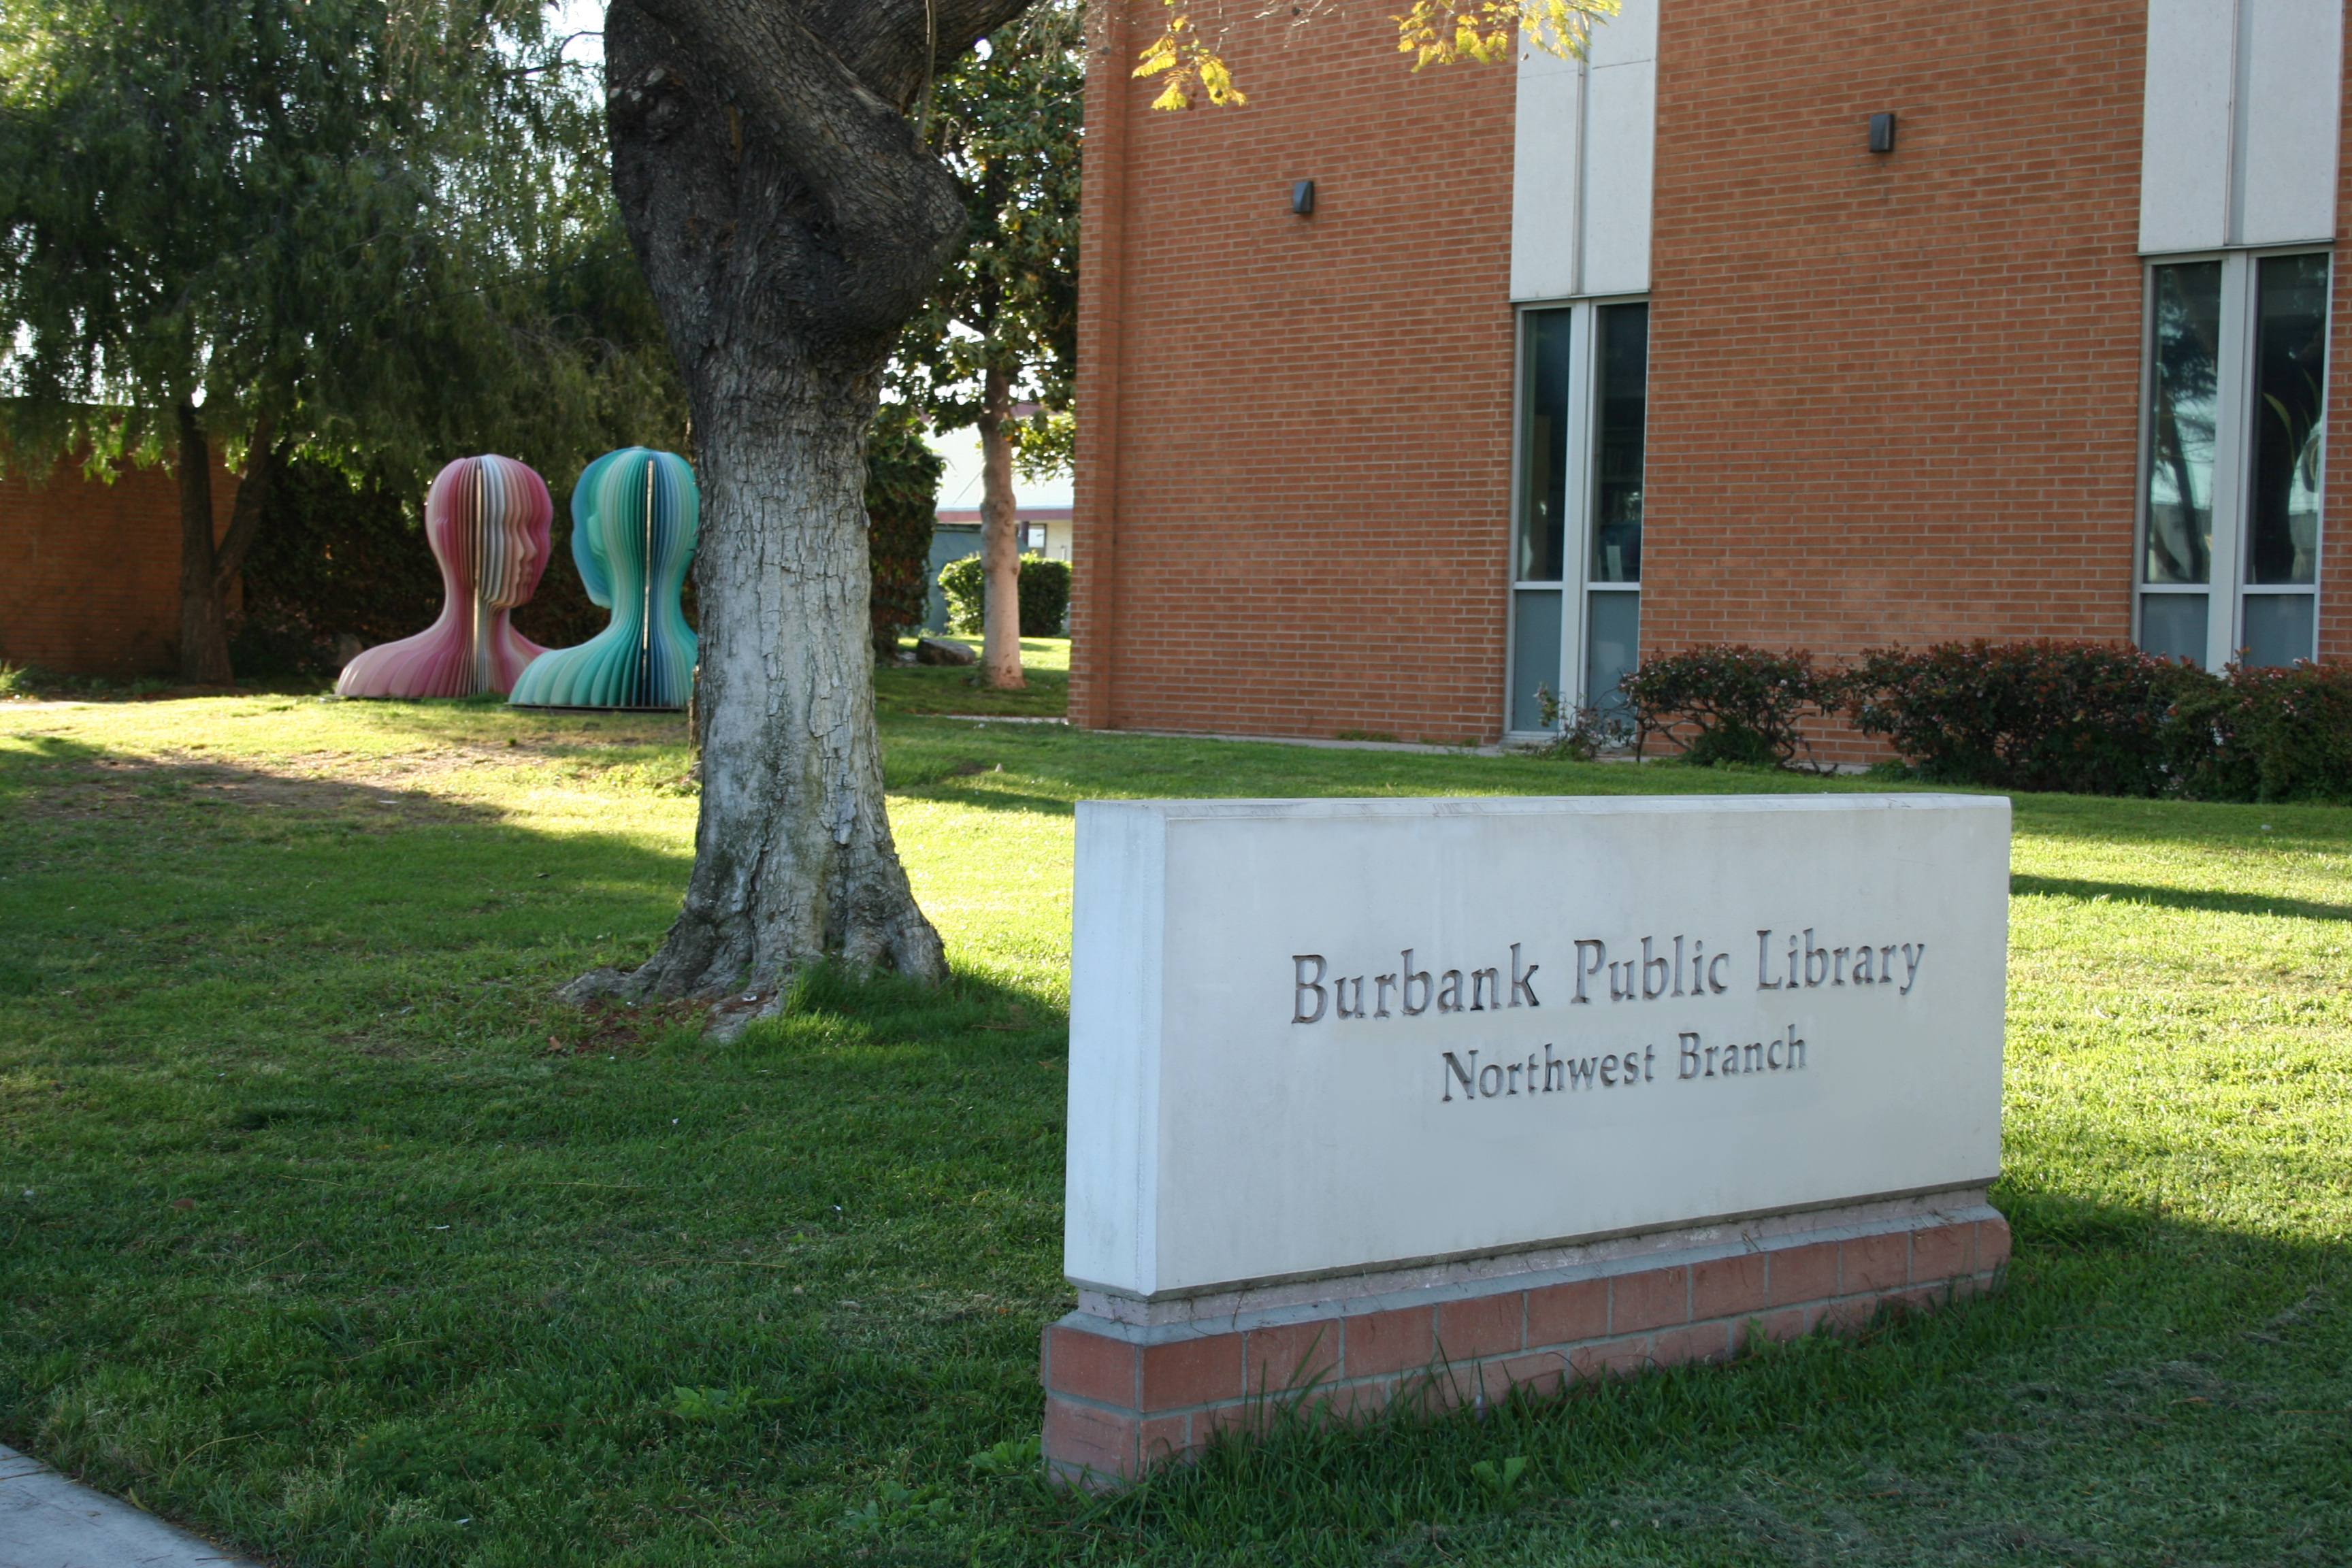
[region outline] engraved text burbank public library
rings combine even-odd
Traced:
[[[1395,973],[1333,978],[1324,954],[1294,954],[1294,1026],[1310,1026],[1330,1019],[1377,1019],[1541,1007],[1534,982],[1542,964],[1522,961],[1522,943],[1511,943],[1507,993],[1503,968],[1416,970],[1413,949],[1403,949]],[[1703,940],[1676,934],[1668,953],[1653,936],[1640,939],[1641,957],[1610,960],[1606,942],[1591,937],[1574,942],[1572,1005],[1594,1003],[1605,989],[1610,1002],[1704,998],[1727,992],[1732,954],[1719,944],[1711,953]],[[1633,1086],[1657,1081],[1657,1047],[1580,1058],[1555,1056],[1555,1042],[1520,1060],[1479,1062],[1480,1050],[1440,1051],[1440,1100],[1503,1098]],[[1906,997],[1916,984],[1926,942],[1829,947],[1817,943],[1813,928],[1788,934],[1785,953],[1776,952],[1772,928],[1758,930],[1755,988],[1758,992],[1832,987],[1895,985]],[[1676,1031],[1673,1079],[1727,1079],[1804,1069],[1807,1046],[1792,1024],[1776,1039],[1706,1044],[1701,1031]]]

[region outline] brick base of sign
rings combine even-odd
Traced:
[[[1270,1410],[1299,1398],[1349,1419],[1373,1416],[1402,1399],[1427,1415],[1497,1401],[1515,1386],[1545,1396],[1576,1381],[1734,1356],[1751,1337],[1784,1342],[1820,1328],[1859,1330],[1883,1308],[1922,1310],[1995,1286],[2010,1253],[2009,1227],[1978,1191],[1948,1206],[1879,1205],[1881,1212],[1836,1211],[1758,1230],[1724,1226],[1564,1251],[1591,1258],[1498,1272],[1422,1270],[1455,1276],[1401,1289],[1358,1289],[1323,1300],[1289,1300],[1255,1310],[1228,1295],[1207,1312],[1090,1300],[1044,1332],[1045,1458],[1057,1479],[1091,1486],[1114,1485],[1200,1451],[1218,1431],[1262,1423]]]

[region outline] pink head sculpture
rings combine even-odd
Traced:
[[[519,460],[488,455],[456,459],[438,473],[429,490],[425,510],[425,535],[445,578],[445,603],[438,619],[422,634],[365,650],[343,668],[336,687],[346,697],[425,698],[509,692],[526,666],[545,650],[510,627],[509,612],[532,597],[549,558],[551,500],[541,477]]]

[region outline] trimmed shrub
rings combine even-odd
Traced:
[[[1022,635],[1028,637],[1056,637],[1065,632],[1071,594],[1072,566],[1066,562],[1034,556],[1023,559],[1018,578],[1019,615]]]
[[[923,625],[928,605],[928,566],[936,522],[938,485],[946,463],[924,443],[915,412],[904,405],[888,405],[877,411],[870,433],[865,500],[869,523],[871,635],[877,659],[894,660],[900,634]]]
[[[2232,667],[2223,677],[2122,645],[2049,641],[2000,644],[1980,639],[1915,649],[1871,648],[1848,670],[1817,670],[1805,652],[1777,654],[1737,645],[1700,647],[1646,660],[1621,686],[1639,740],[1688,725],[1684,755],[1691,763],[1791,766],[1809,752],[1801,724],[1841,709],[1861,732],[1885,737],[1903,761],[1874,769],[1927,780],[2018,790],[2245,802],[2352,801],[2352,666]],[[1599,749],[1599,716],[1586,711],[1553,752],[1585,758]],[[1547,721],[1568,717],[1547,695]]]
[[[2170,754],[2179,793],[2198,799],[2272,802],[2305,801],[2352,802],[2352,668],[2300,662],[2286,668],[2231,668],[2223,680],[2204,677],[2205,684],[2183,690],[2173,704]]]
[[[2261,771],[2258,759],[2242,743],[2241,722],[2246,716],[2246,697],[2231,689],[2236,671],[2222,679],[2184,665],[2185,673],[2174,681],[2159,737],[2163,769],[2169,790],[2192,800],[2252,802],[2261,794]]]
[[[1846,709],[1857,730],[1885,738],[1920,777],[2021,790],[2147,796],[2179,789],[2185,755],[2175,707],[2196,707],[2220,681],[2206,672],[2127,647],[2085,642],[1995,643],[1979,640],[1935,645],[1924,650],[1869,649],[1847,677]]]
[[[979,635],[983,628],[984,597],[984,573],[982,555],[973,554],[948,563],[940,573],[938,581],[947,603],[950,629],[966,635]]]
[[[1696,764],[1798,765],[1801,754],[1810,763],[1810,747],[1800,727],[1805,719],[1822,717],[1836,710],[1843,681],[1838,672],[1816,670],[1807,652],[1775,653],[1738,644],[1696,647],[1649,658],[1623,679],[1620,689],[1635,721],[1638,746],[1651,733],[1667,732],[1679,723],[1693,726],[1697,732],[1684,741],[1684,760]]]
[[[1026,637],[1054,637],[1063,634],[1069,602],[1072,574],[1070,563],[1031,555],[1020,559],[1018,580],[1020,636]],[[948,601],[951,627],[964,635],[978,635],[983,631],[985,577],[982,557],[975,553],[944,566],[938,579]]]

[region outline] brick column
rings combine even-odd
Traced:
[[[1086,258],[1080,271],[1076,397],[1078,413],[1072,535],[1071,674],[1067,710],[1071,723],[1086,729],[1111,725],[1118,607],[1118,499],[1128,121],[1134,91],[1129,30],[1124,0],[1108,0],[1089,8],[1086,97],[1086,163],[1081,219]]]

